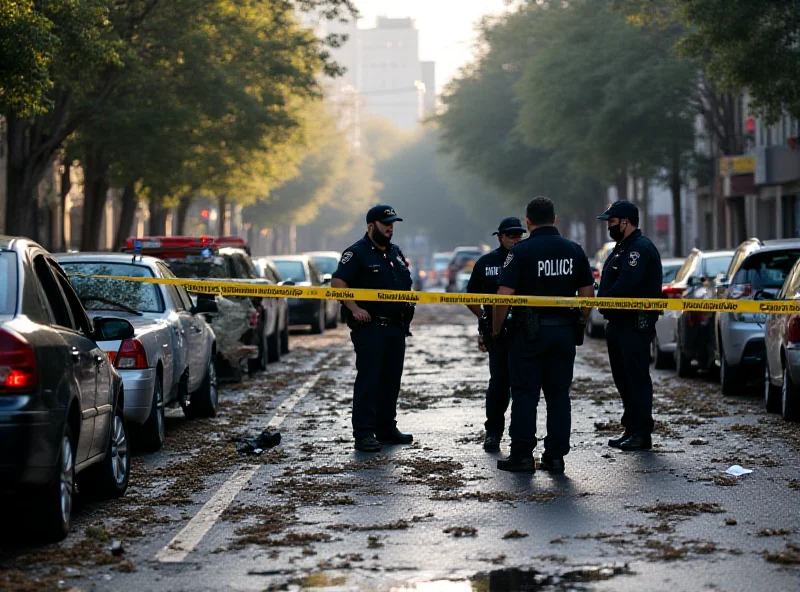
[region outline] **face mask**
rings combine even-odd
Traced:
[[[623,239],[623,232],[621,228],[621,223],[616,224],[616,225],[608,227],[608,230],[610,238],[615,241],[618,242]]]
[[[388,246],[391,240],[378,230],[377,226],[372,226],[370,233],[370,237],[374,243],[380,246]]]

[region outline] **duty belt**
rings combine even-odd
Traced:
[[[372,316],[373,321],[378,323],[380,326],[385,327],[393,326],[400,327],[404,327],[403,322],[401,319],[389,317],[377,316]]]
[[[564,317],[540,317],[539,324],[542,326],[566,326],[574,324],[576,321],[575,319]]]

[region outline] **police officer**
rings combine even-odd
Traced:
[[[355,381],[352,417],[352,423],[356,449],[367,452],[379,452],[382,444],[411,444],[413,435],[401,433],[396,426],[396,406],[399,393],[405,353],[405,339],[410,322],[409,305],[401,302],[382,302],[343,301],[356,355],[357,376]],[[366,214],[367,232],[363,238],[345,250],[332,280],[332,288],[361,288],[391,290],[411,290],[412,282],[407,262],[399,248],[391,242],[395,222],[403,221],[390,205],[376,205]]]
[[[653,387],[649,371],[650,361],[649,356],[651,343],[655,335],[655,323],[660,313],[628,310],[600,309],[601,314],[609,321],[606,333],[609,357],[613,378],[622,400],[624,411],[621,422],[625,432],[619,437],[608,441],[609,446],[627,450],[646,450],[652,447],[651,436],[654,424],[652,415]],[[644,236],[639,228],[639,210],[633,203],[622,200],[611,205],[598,219],[607,221],[609,236],[617,243],[604,265],[597,297],[618,298],[661,298],[662,268],[660,254],[652,242]]]
[[[547,408],[547,431],[541,463],[543,469],[556,473],[564,472],[564,457],[570,450],[571,411],[569,394],[577,345],[583,342],[583,324],[579,322],[580,312],[572,309],[548,307],[515,307],[513,311],[513,330],[509,356],[512,399],[510,431],[511,448],[509,457],[498,461],[498,470],[535,473],[533,453],[536,446],[536,416],[540,390],[544,392]],[[593,297],[593,279],[588,259],[580,245],[562,237],[554,225],[557,221],[553,202],[545,197],[536,197],[527,205],[526,218],[529,237],[515,245],[507,257],[500,275],[498,295],[574,296]],[[498,335],[508,307],[499,305],[494,307],[493,334]]]
[[[481,320],[481,333],[479,338],[489,351],[490,378],[486,394],[486,414],[484,447],[485,451],[498,451],[505,427],[505,413],[508,408],[510,399],[510,382],[508,370],[508,341],[503,334],[491,344],[491,324],[492,306],[483,307],[469,304],[468,308]],[[482,257],[476,262],[466,289],[467,293],[484,294],[496,294],[501,270],[511,248],[520,241],[526,231],[519,218],[509,217],[501,221],[497,231],[492,234],[498,236],[499,244],[498,248]]]

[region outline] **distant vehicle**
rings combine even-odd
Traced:
[[[692,363],[697,361],[697,367],[708,372],[713,371],[716,367],[714,361],[714,331],[713,314],[703,311],[681,311],[674,319],[673,331],[676,336],[676,343],[674,355],[676,368],[679,376],[684,377],[692,376],[696,368]],[[735,251],[702,251],[695,248],[691,252],[677,273],[674,281],[662,292],[665,296],[675,298],[701,299],[714,297],[713,279],[727,271]]]
[[[604,264],[613,249],[617,243],[613,241],[604,243],[604,244],[595,254],[590,264],[595,285],[595,296],[597,296],[598,289]],[[586,329],[587,334],[593,338],[600,338],[604,337],[607,324],[606,320],[599,312],[597,308],[592,308],[587,322]]]
[[[327,328],[334,328],[338,325],[339,317],[339,302],[334,300],[300,299],[289,299],[289,320],[291,325],[310,325],[312,333],[320,334]],[[323,277],[313,259],[305,255],[287,255],[285,256],[270,256],[266,258],[272,261],[283,279],[285,285],[310,286],[320,287],[330,284],[330,277]]]
[[[449,272],[449,262],[452,256],[452,252],[438,252],[433,254],[430,267],[426,276],[426,289],[445,289],[449,283],[448,270]]]
[[[342,254],[335,251],[315,251],[303,253],[312,259],[317,266],[321,275],[323,284],[331,282],[333,274],[336,272]],[[343,322],[345,322],[344,312],[343,307],[340,302],[336,302],[337,316]]]
[[[218,312],[214,300],[199,299],[196,306],[182,286],[112,281],[72,274],[70,280],[85,308],[95,314],[113,311],[118,317],[127,319],[135,328],[134,338],[124,341],[102,341],[98,343],[108,354],[114,366],[122,377],[126,395],[125,418],[132,425],[134,440],[141,450],[152,452],[161,448],[166,438],[165,406],[177,401],[188,417],[213,417],[216,413],[218,399],[215,360],[216,337],[203,315]],[[56,254],[56,259],[67,273],[97,276],[122,276],[138,278],[175,278],[162,260],[151,257],[137,257],[116,253]]]
[[[275,299],[278,305],[278,323],[280,328],[279,345],[280,356],[290,353],[289,336],[289,318],[288,299],[284,298]],[[284,282],[273,262],[263,257],[253,259],[254,264],[261,277],[269,283],[283,286]],[[278,361],[271,359],[269,361]],[[268,351],[273,351],[268,348]]]
[[[12,496],[15,502],[7,507],[14,513],[29,513],[30,522],[38,538],[54,541],[64,539],[70,530],[76,478],[82,495],[110,498],[121,497],[128,488],[131,464],[127,425],[124,415],[125,394],[122,380],[97,342],[130,340],[135,330],[127,320],[108,316],[89,319],[66,275],[56,261],[38,244],[25,239],[0,236],[0,410],[0,494]]]
[[[486,253],[486,250],[480,247],[470,246],[463,246],[455,248],[448,262],[448,280],[447,291],[452,292],[458,291],[458,273],[471,264],[474,265],[475,262]]]
[[[717,298],[739,300],[773,299],[781,289],[788,274],[800,256],[800,239],[775,240],[765,241],[755,238],[743,242],[737,249],[726,274],[718,279]],[[720,368],[721,385],[723,394],[732,395],[740,394],[750,379],[762,380],[765,374],[764,366],[765,356],[764,328],[768,315],[760,313],[717,313],[715,320],[715,359]]]
[[[246,363],[248,372],[263,370],[271,360],[279,360],[280,353],[279,346],[278,303],[272,298],[216,297],[218,311],[212,322],[217,341],[217,370],[224,375],[229,375],[239,381],[242,376],[242,366]],[[142,253],[163,259],[169,268],[177,277],[207,280],[226,279],[256,283],[261,280],[249,254],[249,248],[240,237],[203,237],[153,237],[129,238],[126,244],[126,251],[132,253]],[[193,301],[212,297],[192,295]]]
[[[768,314],[765,331],[766,355],[764,390],[765,405],[768,412],[780,412],[785,420],[795,422],[800,421],[800,367],[800,314]],[[800,259],[793,266],[777,296],[777,300],[786,301],[800,301]]]
[[[591,261],[591,265],[596,268],[601,272],[606,261],[613,250],[617,243],[614,241],[610,241],[603,244],[603,245],[595,254]]]
[[[651,346],[651,361],[656,369],[670,368],[674,366],[674,353],[676,346],[675,326],[679,311],[665,310],[655,324],[656,333]],[[675,297],[675,293],[670,291],[670,287],[685,260],[680,258],[667,258],[662,260],[662,295],[668,297]]]

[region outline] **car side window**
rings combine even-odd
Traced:
[[[71,312],[74,322],[75,328],[81,331],[87,336],[92,333],[92,326],[78,297],[72,286],[63,271],[52,261],[48,261],[59,284]]]
[[[787,278],[781,291],[779,298],[784,299],[792,299],[798,297],[798,291],[800,291],[800,264],[796,264]]]
[[[44,304],[55,324],[59,326],[71,329],[75,328],[67,306],[63,296],[50,269],[44,256],[38,255],[34,257],[33,264],[34,271],[41,289],[41,295],[44,300]]]

